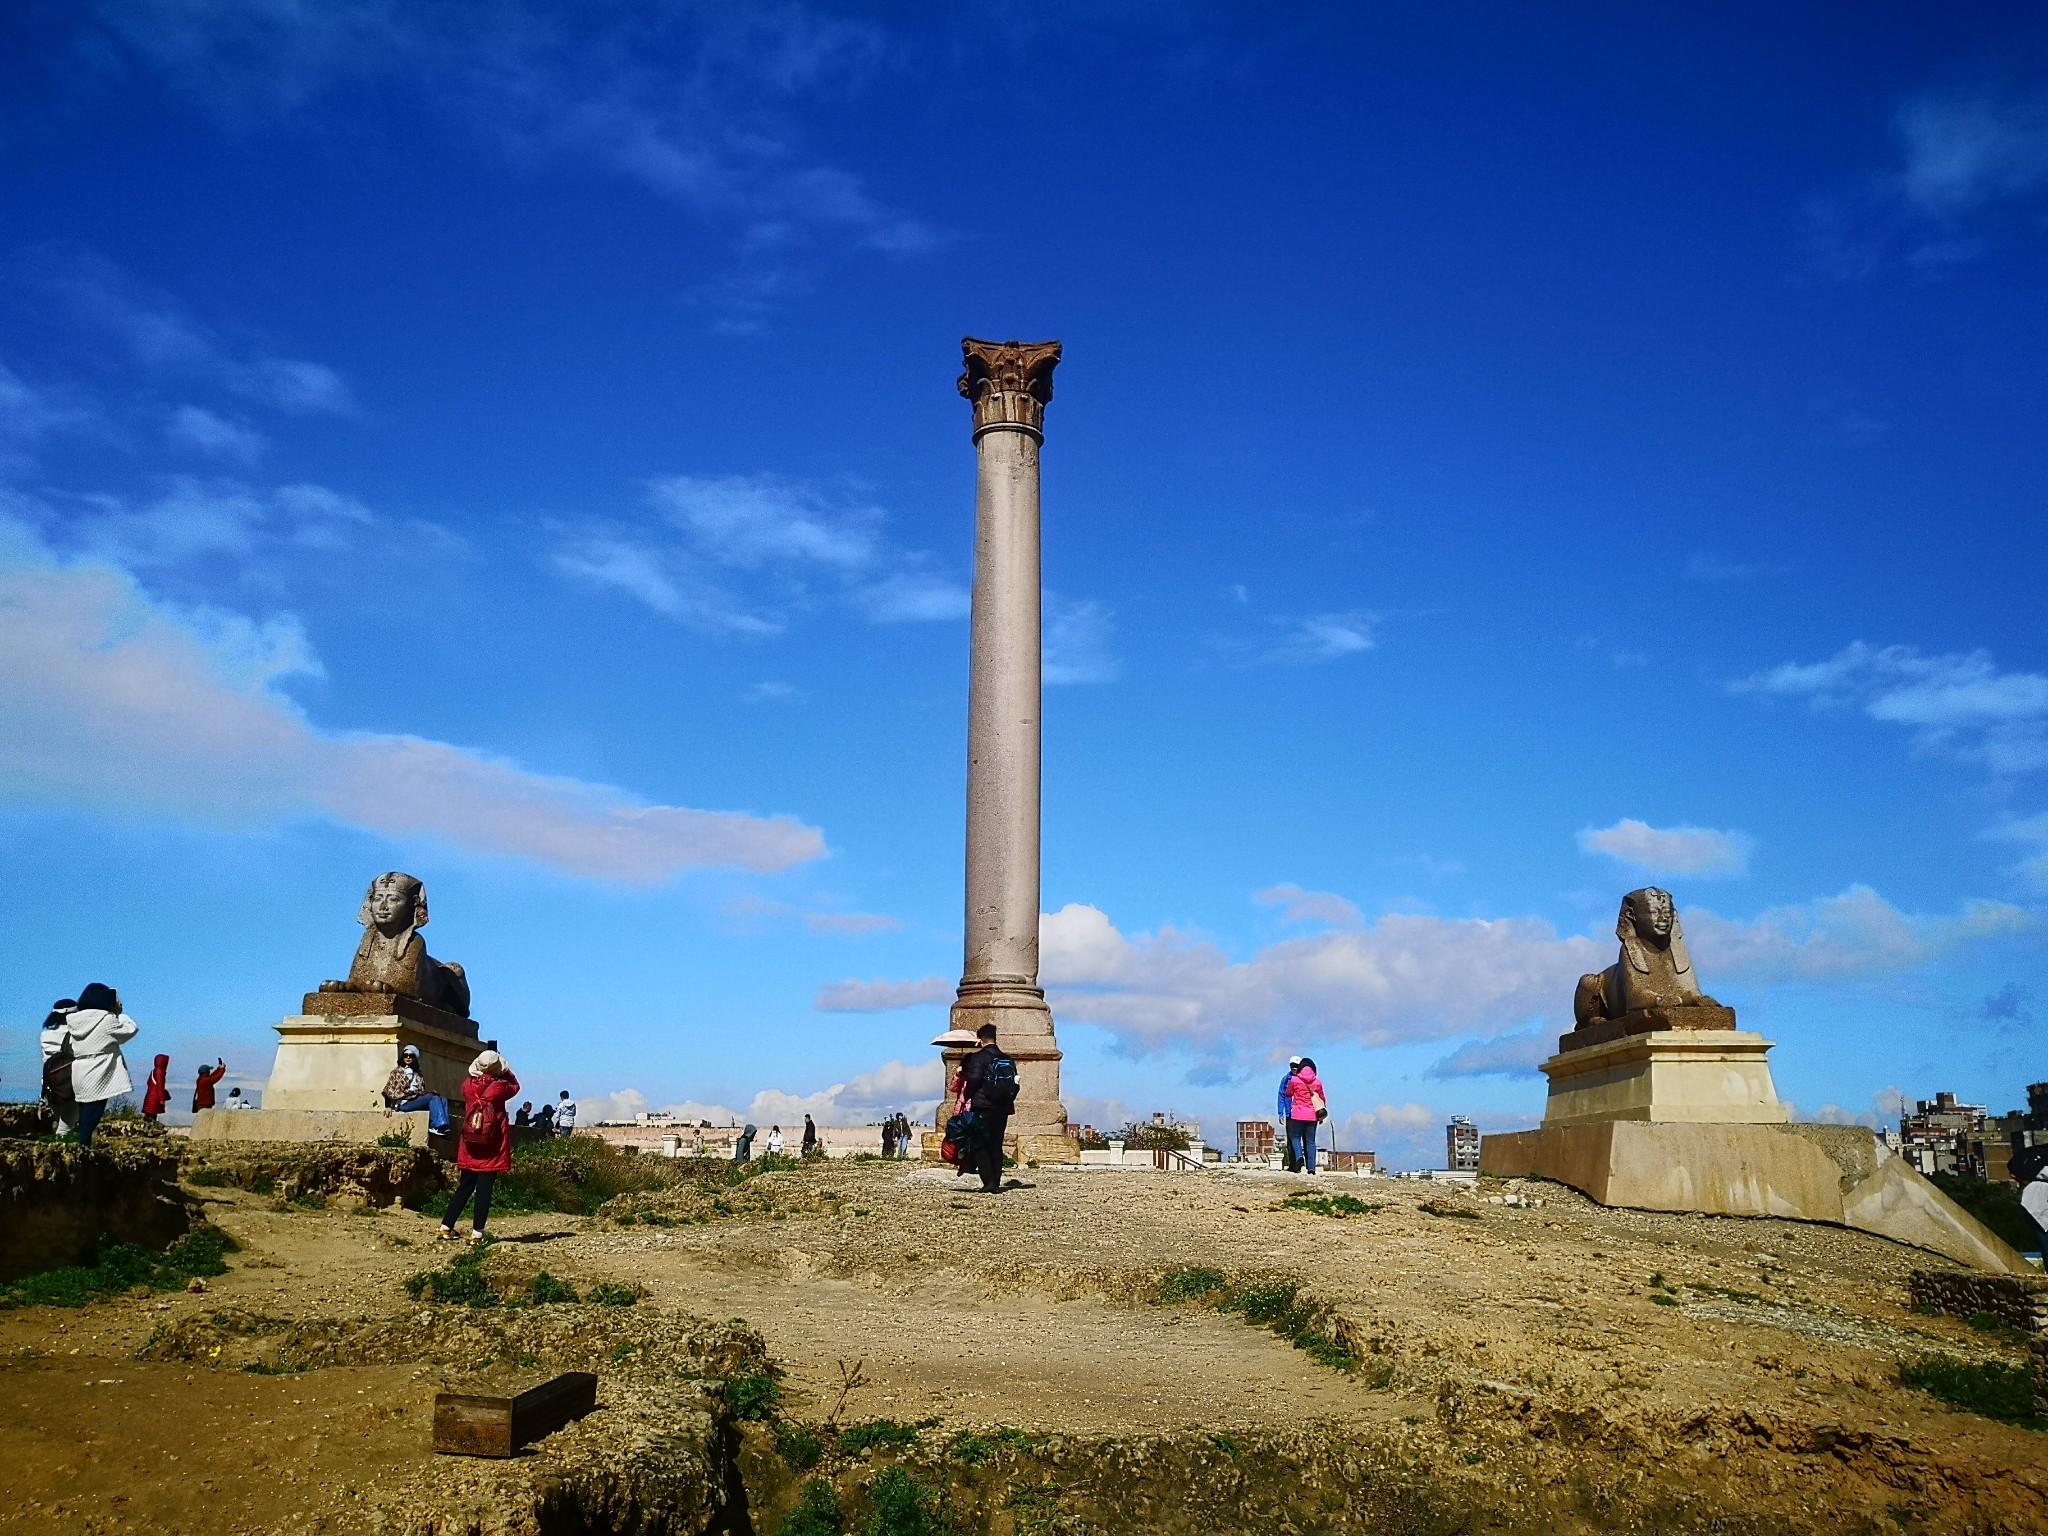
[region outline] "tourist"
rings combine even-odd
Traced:
[[[896,1151],[897,1133],[895,1116],[891,1116],[884,1121],[881,1128],[882,1148],[882,1156],[886,1159],[894,1158]]]
[[[78,1120],[78,1106],[72,1087],[72,1052],[68,1029],[68,1017],[77,1007],[76,1000],[67,998],[56,1001],[45,1020],[39,1037],[43,1066],[43,1099],[64,1131],[76,1128]]]
[[[908,1158],[912,1135],[912,1125],[907,1115],[899,1111],[895,1118],[897,1135],[896,1135],[897,1157]]]
[[[1289,1057],[1288,1066],[1278,1089],[1277,1113],[1284,1123],[1291,1118],[1291,1083],[1302,1061],[1300,1055]],[[1300,1163],[1296,1157],[1294,1139],[1289,1134],[1283,1158],[1284,1171],[1300,1172]]]
[[[137,1024],[123,1013],[120,999],[113,989],[96,981],[80,992],[76,1007],[63,1015],[58,1041],[53,1047],[48,1019],[43,1036],[45,1060],[68,1047],[71,1056],[70,1085],[77,1111],[76,1124],[80,1145],[89,1145],[110,1101],[133,1090],[132,1080],[120,1046],[137,1033]]]
[[[192,1108],[194,1115],[201,1110],[215,1107],[215,1087],[226,1074],[224,1059],[217,1058],[216,1067],[209,1069],[202,1066],[197,1072],[193,1095]]]
[[[430,1133],[446,1132],[449,1123],[448,1104],[444,1097],[429,1093],[419,1070],[421,1058],[417,1047],[407,1045],[401,1048],[397,1065],[387,1079],[381,1093],[388,1108],[397,1113],[413,1112],[423,1109],[428,1112]]]
[[[774,1124],[771,1128],[767,1141],[766,1148],[768,1155],[773,1156],[782,1154],[785,1146],[784,1138],[779,1126]]]
[[[170,1058],[167,1054],[159,1054],[155,1056],[152,1070],[146,1084],[141,1109],[141,1117],[150,1124],[156,1124],[168,1102],[167,1076]]]
[[[734,1161],[744,1163],[751,1160],[753,1143],[757,1134],[757,1128],[749,1122],[744,1128],[741,1134],[734,1143]]]
[[[515,1117],[513,1122],[515,1129],[523,1129],[529,1127],[533,1110],[532,1101],[527,1101],[522,1104]]]
[[[242,1089],[238,1086],[229,1090],[228,1101],[225,1108],[229,1110],[246,1110],[254,1108],[253,1100],[242,1097]]]
[[[566,1137],[573,1133],[578,1115],[578,1107],[567,1090],[562,1090],[554,1114],[554,1123],[557,1136]]]
[[[998,1048],[996,1025],[983,1024],[976,1033],[983,1044],[962,1065],[963,1088],[973,1115],[973,1160],[985,1193],[1003,1192],[1004,1135],[1019,1092],[1015,1062]]]
[[[496,1176],[510,1169],[512,1149],[509,1120],[504,1107],[519,1093],[520,1084],[497,1050],[486,1050],[473,1060],[463,1086],[464,1114],[457,1145],[458,1184],[442,1222],[439,1239],[454,1240],[458,1235],[454,1225],[474,1194],[471,1241],[478,1242],[484,1238]]]
[[[804,1117],[804,1125],[800,1149],[801,1155],[807,1158],[816,1154],[819,1146],[818,1132],[811,1115],[807,1113]]]
[[[1297,1170],[1312,1175],[1316,1174],[1316,1145],[1319,1122],[1327,1115],[1326,1097],[1312,1058],[1303,1057],[1288,1082],[1288,1127],[1289,1151],[1298,1165]]]
[[[554,1135],[554,1106],[545,1102],[535,1113],[530,1123],[531,1128],[538,1137],[551,1139]]]

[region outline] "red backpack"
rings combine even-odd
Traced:
[[[483,1093],[471,1101],[465,1115],[461,1135],[464,1150],[479,1159],[493,1157],[502,1147],[507,1130],[507,1119],[502,1101]]]

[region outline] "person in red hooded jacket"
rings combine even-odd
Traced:
[[[195,1114],[202,1110],[216,1107],[215,1087],[226,1074],[224,1060],[217,1059],[216,1067],[210,1069],[203,1066],[198,1070],[195,1082],[192,1104],[192,1109]]]
[[[472,1219],[471,1242],[483,1240],[496,1176],[510,1169],[512,1149],[511,1126],[504,1106],[521,1092],[519,1082],[497,1050],[485,1050],[473,1062],[463,1086],[463,1115],[458,1131],[457,1167],[460,1175],[438,1235],[443,1241],[456,1239],[455,1223],[473,1194],[475,1201]]]
[[[153,1068],[147,1081],[141,1106],[142,1119],[154,1124],[168,1104],[167,1072],[170,1060],[168,1054],[157,1054],[154,1059]]]

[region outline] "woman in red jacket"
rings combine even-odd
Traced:
[[[458,1138],[458,1185],[450,1201],[439,1235],[443,1241],[457,1238],[455,1224],[472,1194],[476,1197],[472,1219],[471,1242],[483,1240],[495,1178],[511,1167],[510,1123],[504,1106],[520,1092],[520,1083],[496,1050],[486,1050],[473,1061],[463,1087],[464,1108]]]
[[[147,1081],[141,1107],[141,1114],[144,1120],[155,1123],[168,1104],[167,1074],[170,1058],[167,1054],[159,1054],[155,1057],[152,1071]]]

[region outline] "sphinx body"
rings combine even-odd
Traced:
[[[323,981],[320,991],[398,994],[467,1019],[470,1012],[470,989],[462,966],[431,957],[418,931],[429,921],[424,885],[415,877],[396,871],[379,876],[369,887],[357,918],[366,927],[346,981]]]
[[[1692,1006],[1720,1006],[1700,990],[1670,893],[1653,887],[1632,891],[1623,898],[1615,928],[1622,947],[1617,963],[1604,971],[1581,976],[1574,1000],[1574,1017],[1579,1029],[1646,1009]]]

